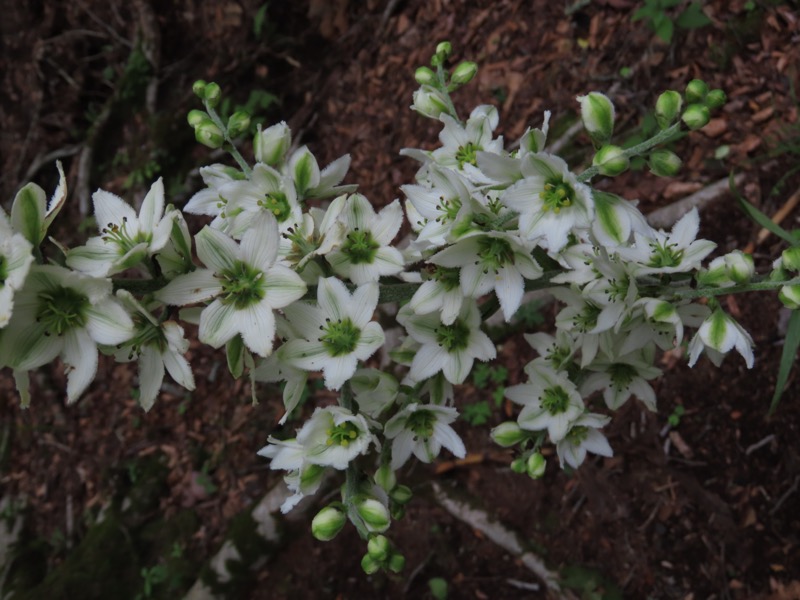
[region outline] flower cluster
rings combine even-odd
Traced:
[[[219,86],[198,82],[193,88],[206,108],[188,115],[198,140],[211,148],[227,147],[239,168],[214,163],[200,170],[205,186],[180,210],[166,203],[162,180],[155,181],[137,211],[116,195],[99,189],[92,197],[99,235],[46,261],[40,247],[67,194],[64,174],[49,204],[42,188],[30,183],[17,194],[10,217],[0,211],[0,367],[11,367],[24,404],[29,402],[28,372],[61,357],[68,373],[67,400],[73,402],[85,392],[97,372],[99,352],[139,364],[139,400],[145,411],[154,406],[165,372],[189,391],[196,381],[186,355],[189,345],[179,320],[199,324],[199,342],[225,350],[230,371],[236,378],[248,372],[255,400],[259,381],[283,385],[284,423],[293,415],[311,413],[294,435],[274,432],[261,452],[284,477],[293,494],[283,506],[285,512],[322,486],[327,474],[346,472],[341,498],[318,513],[311,528],[319,539],[332,539],[349,519],[369,544],[361,566],[367,571],[402,568],[402,558],[384,534],[412,496],[396,475],[413,456],[428,464],[444,450],[461,459],[467,451],[454,425],[459,415],[453,387],[466,381],[476,361],[494,360],[497,349],[481,323],[498,309],[507,322],[514,319],[529,289],[548,290],[557,303],[554,332],[525,335],[538,356],[524,367],[525,381],[506,387],[505,397],[521,407],[516,419],[496,426],[491,435],[500,446],[518,448],[512,469],[540,478],[546,470],[542,444],[553,443],[561,466],[579,467],[589,455],[611,456],[613,450],[602,431],[617,409],[633,398],[656,411],[656,397],[650,382],[661,374],[654,364],[658,352],[687,346],[690,366],[705,352],[716,365],[734,348],[753,366],[752,338],[714,299],[717,293],[746,290],[756,275],[751,257],[736,251],[703,264],[716,245],[698,238],[699,217],[693,209],[668,231],[652,229],[633,201],[593,188],[594,177],[620,174],[635,156],[646,156],[655,175],[673,174],[681,161],[665,146],[683,126],[698,128],[719,103],[721,93],[692,82],[684,95],[666,91],[655,104],[660,133],[626,151],[612,144],[615,113],[612,101],[597,91],[578,98],[583,124],[597,148],[590,167],[580,172],[547,150],[549,113],[508,149],[496,132],[500,116],[494,106],[479,106],[462,122],[448,94],[474,76],[477,66],[465,61],[450,73],[443,67],[452,48],[443,42],[427,67],[417,69],[413,109],[442,125],[436,150],[405,149],[402,153],[420,162],[415,182],[401,187],[406,203],[395,200],[379,210],[351,185],[341,185],[351,161],[346,155],[322,169],[308,147],[296,148],[285,122],[256,132],[252,167],[231,142],[245,129],[248,116],[237,112],[225,124],[214,109],[220,98]],[[800,306],[800,257],[792,247],[775,263],[772,276],[760,289],[780,289],[780,297],[791,309]],[[338,402],[301,410],[309,377],[338,393]],[[192,237],[182,212],[209,217],[208,224]],[[412,233],[399,248],[396,241],[405,214]],[[389,335],[389,319],[399,326]]]

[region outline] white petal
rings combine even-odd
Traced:
[[[442,371],[445,377],[450,383],[457,384],[463,383],[471,370],[474,362],[473,357],[462,351],[451,353],[443,366]]]
[[[142,351],[139,357],[139,403],[146,412],[150,410],[154,404],[162,383],[164,375],[164,364],[160,354],[157,349],[151,346],[146,346]]]
[[[368,283],[357,288],[352,296],[352,300],[347,306],[348,312],[354,325],[359,328],[363,328],[371,320],[379,299],[379,286],[375,283]]]
[[[181,306],[212,299],[223,291],[220,280],[215,277],[214,272],[208,269],[197,269],[196,271],[176,277],[163,288],[155,293],[155,297],[163,303],[174,306]]]
[[[403,221],[403,215],[402,208],[398,200],[394,200],[392,203],[386,206],[381,210],[372,226],[372,234],[375,241],[382,246],[388,246],[397,234]]]
[[[162,357],[164,365],[172,378],[180,385],[190,391],[195,390],[195,382],[191,368],[186,358],[181,355],[174,352],[165,352]]]
[[[330,357],[326,360],[323,369],[324,373],[325,385],[328,389],[335,390],[339,390],[344,383],[354,375],[357,365],[357,359],[351,355],[343,355],[345,356]]]
[[[214,271],[218,273],[233,269],[237,261],[240,261],[240,250],[238,244],[232,239],[225,234],[206,225],[195,237],[197,252],[198,256],[205,265],[209,267]]]
[[[437,420],[434,424],[434,437],[446,448],[454,455],[458,458],[464,458],[466,455],[466,449],[463,442],[453,428]]]
[[[317,291],[318,303],[324,314],[333,321],[341,321],[349,316],[348,306],[352,301],[351,295],[344,284],[337,278],[332,277],[328,278],[320,278]]]
[[[156,225],[162,219],[164,208],[164,187],[162,178],[159,178],[151,187],[144,199],[139,214],[139,223],[141,232],[152,233]]]
[[[87,320],[86,327],[87,332],[96,343],[106,345],[115,345],[126,341],[131,338],[134,332],[133,322],[128,314],[116,300],[109,298],[89,307],[86,311]]]
[[[255,304],[238,311],[238,316],[242,338],[249,349],[260,356],[267,356],[272,352],[273,342],[275,335],[275,319],[271,307],[264,301]]]
[[[138,226],[138,218],[133,208],[121,198],[116,195],[103,190],[97,190],[92,197],[94,208],[95,216],[98,228],[102,233],[102,230],[110,225],[120,225],[124,222],[127,222],[129,227]]]
[[[275,265],[263,274],[265,279],[264,288],[265,294],[264,299],[269,303],[272,308],[282,308],[303,297],[307,290],[307,286],[297,273],[286,267],[281,265]]]
[[[415,381],[421,381],[428,378],[442,370],[443,366],[447,362],[449,358],[446,352],[437,345],[429,344],[425,344],[419,350],[414,357],[409,374]]]
[[[221,300],[217,299],[204,309],[201,315],[199,331],[199,339],[215,348],[219,348],[227,342],[235,335],[239,332],[239,324],[237,316],[237,311],[233,304],[223,304]]]
[[[391,469],[396,470],[405,464],[410,456],[415,445],[413,432],[405,430],[395,437],[392,443],[392,450]]]
[[[91,383],[97,371],[98,359],[97,347],[85,329],[73,329],[64,334],[63,360],[68,369],[67,400],[68,404],[75,402]]]
[[[241,242],[241,252],[243,260],[248,264],[263,271],[271,267],[275,262],[277,256],[280,237],[276,219],[270,213],[262,211],[243,236]]]

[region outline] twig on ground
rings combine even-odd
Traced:
[[[770,516],[774,515],[781,507],[788,498],[797,491],[800,486],[800,476],[795,477],[793,484],[790,487],[778,500],[773,507],[769,512]]]
[[[748,456],[752,453],[775,440],[776,436],[774,434],[770,434],[761,440],[747,447],[745,451],[746,456]]]

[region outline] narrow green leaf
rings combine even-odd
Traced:
[[[226,352],[228,368],[233,377],[238,379],[242,375],[244,368],[244,353],[245,349],[243,340],[241,335],[235,335],[226,345]]]
[[[697,2],[693,2],[678,17],[675,22],[676,26],[686,29],[693,29],[703,27],[711,24],[711,20],[701,11],[701,5]]]
[[[793,311],[790,319],[784,343],[775,390],[768,414],[770,416],[774,413],[781,398],[799,347],[800,347],[800,311]]]
[[[674,29],[674,24],[669,18],[665,16],[664,20],[657,27],[655,32],[658,37],[667,43],[671,43],[673,35]]]
[[[766,215],[750,203],[739,193],[735,183],[733,173],[730,174],[729,181],[729,186],[732,193],[743,209],[751,219],[761,226],[787,242],[793,245],[798,241],[790,233],[775,223]]]

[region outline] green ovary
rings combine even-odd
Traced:
[[[375,254],[380,246],[373,238],[371,232],[367,231],[356,230],[351,232],[347,236],[346,241],[342,248],[342,252],[349,257],[351,263],[356,264],[371,264],[374,260]]]
[[[684,254],[684,250],[675,250],[676,244],[670,244],[662,245],[660,244],[651,244],[651,258],[649,264],[650,267],[659,268],[665,268],[676,267],[680,265]]]
[[[456,268],[451,268],[436,266],[433,273],[433,277],[442,284],[446,291],[451,291],[459,287],[460,283],[460,270]]]
[[[544,189],[539,195],[543,202],[543,211],[551,210],[555,213],[558,214],[562,208],[566,208],[571,206],[575,199],[575,191],[571,186],[560,179],[554,179],[545,184]]]
[[[259,206],[272,213],[278,222],[283,222],[290,216],[291,208],[285,194],[278,192],[266,194],[264,199],[258,202]]]
[[[330,322],[324,328],[325,333],[319,338],[330,355],[335,357],[349,354],[354,351],[360,338],[361,333],[360,329],[354,326],[349,318],[340,321]]]
[[[630,365],[622,363],[615,363],[610,366],[608,370],[613,387],[620,390],[628,387],[637,373],[636,369]]]
[[[560,414],[566,411],[569,405],[569,393],[560,386],[545,389],[541,399],[541,404],[544,409],[552,415]]]
[[[148,243],[152,240],[150,236],[138,231],[133,237],[127,230],[127,218],[123,218],[123,221],[121,225],[110,223],[102,231],[102,239],[108,243],[111,243],[117,246],[119,255],[123,256],[140,243]]]
[[[53,335],[61,335],[71,329],[84,327],[87,321],[86,312],[90,305],[88,298],[74,289],[65,287],[59,287],[52,291],[39,293],[40,302],[36,317],[38,322],[44,325],[48,334]]]
[[[478,254],[484,269],[490,269],[496,271],[506,265],[514,262],[514,253],[510,243],[504,239],[489,237],[483,237],[478,240]]]
[[[467,163],[476,166],[477,164],[477,151],[482,150],[471,142],[468,142],[466,145],[459,147],[455,155],[455,157],[459,165],[459,168],[463,168],[464,164]]]
[[[340,425],[335,425],[326,431],[327,435],[326,445],[329,446],[337,445],[345,447],[349,446],[349,444],[359,436],[359,430],[355,425],[348,421],[343,423]]]
[[[435,330],[438,344],[449,352],[462,350],[468,346],[469,342],[470,331],[469,327],[460,320],[456,320],[452,325],[443,325]]]
[[[437,419],[433,412],[426,410],[420,410],[411,414],[406,421],[406,428],[414,432],[419,437],[428,439],[433,436],[434,430],[434,425]]]
[[[232,268],[221,273],[223,290],[221,297],[222,302],[226,304],[232,304],[238,309],[243,309],[260,301],[264,296],[264,281],[263,272],[256,269],[241,261],[237,261]]]

